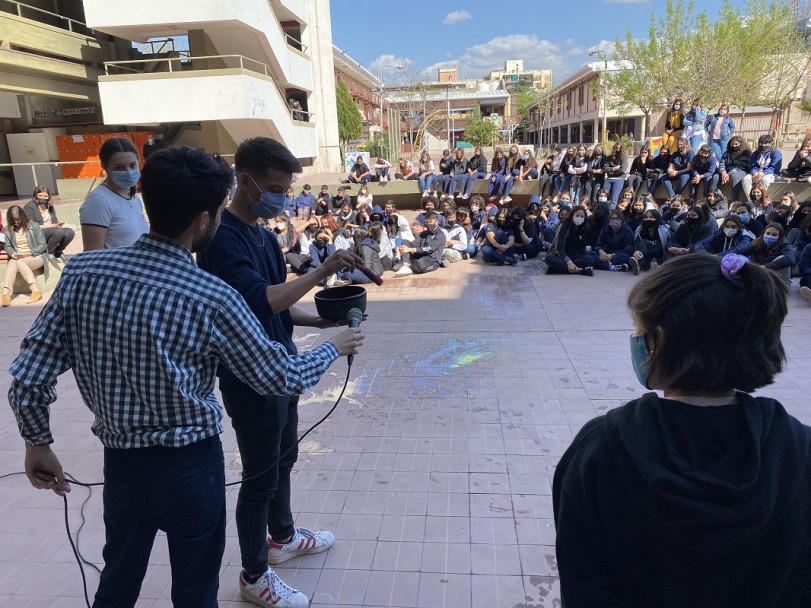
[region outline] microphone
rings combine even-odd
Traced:
[[[347,314],[347,320],[349,328],[358,328],[363,318],[363,313],[360,309],[355,307],[350,309]],[[348,355],[348,365],[351,366],[354,360],[354,355]]]

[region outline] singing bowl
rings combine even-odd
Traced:
[[[349,310],[356,307],[362,312],[366,311],[367,295],[365,288],[355,285],[349,285],[324,289],[316,293],[314,297],[317,312],[320,317],[334,322],[346,320]]]

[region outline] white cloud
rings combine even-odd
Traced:
[[[551,69],[555,70],[563,68],[565,64],[562,51],[559,46],[547,40],[539,39],[534,35],[514,34],[494,38],[487,42],[468,47],[458,59],[460,78],[480,78],[491,70],[503,69],[505,61],[509,59],[524,59],[524,69]]]
[[[470,20],[472,17],[471,13],[465,10],[456,10],[447,14],[443,22],[444,24],[449,25],[453,25],[459,22],[463,21]]]
[[[593,45],[588,48],[588,52],[590,52],[598,50],[603,51],[610,56],[613,52],[615,48],[615,43],[616,42],[602,39],[595,45]]]
[[[385,84],[391,84],[402,80],[402,73],[410,71],[416,71],[415,62],[407,57],[399,57],[393,54],[385,54],[379,56],[371,62],[368,68],[373,74],[379,78],[381,67],[388,66],[402,66],[401,71],[393,67],[385,69],[383,76]]]

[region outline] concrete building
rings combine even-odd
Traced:
[[[224,154],[232,153],[241,140],[262,134],[284,142],[305,165],[321,170],[335,170],[340,164],[338,141],[330,15],[328,0],[281,0],[271,3],[261,0],[179,0],[169,3],[158,0],[142,0],[124,9],[106,0],[83,0],[88,27],[123,39],[140,42],[159,37],[188,35],[189,56],[152,60],[108,62],[98,82],[105,123],[134,125],[200,123],[204,148]],[[297,111],[291,111],[293,101],[299,104]]]
[[[506,85],[528,85],[535,89],[541,89],[552,86],[553,73],[551,69],[531,70],[525,70],[523,59],[506,60],[504,70],[494,70],[489,72],[484,78],[484,80],[492,81],[504,80]]]
[[[333,58],[335,70],[335,78],[345,83],[360,113],[364,129],[363,134],[360,139],[368,140],[374,132],[389,130],[388,103],[383,99],[383,117],[381,126],[381,95],[383,81],[380,76],[374,74],[343,51],[333,46]]]

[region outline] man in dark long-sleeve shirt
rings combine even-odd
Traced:
[[[339,336],[304,355],[292,355],[266,335],[238,293],[218,279],[197,268],[191,254],[205,248],[217,230],[232,176],[231,169],[219,159],[191,148],[174,148],[156,152],[145,166],[141,181],[152,230],[130,247],[79,254],[66,266],[55,292],[23,342],[21,352],[9,368],[13,379],[8,396],[26,446],[25,469],[32,486],[63,494],[70,489],[61,466],[50,446],[49,407],[56,399],[56,378],[71,368],[83,399],[96,416],[92,429],[104,445],[104,477],[105,563],[93,607],[132,607],[136,602],[157,530],[167,534],[172,570],[173,606],[216,608],[218,579],[225,538],[224,460],[220,440],[222,411],[213,393],[216,370],[222,364],[256,391],[298,394],[315,384],[338,355],[352,353],[362,337]]]

